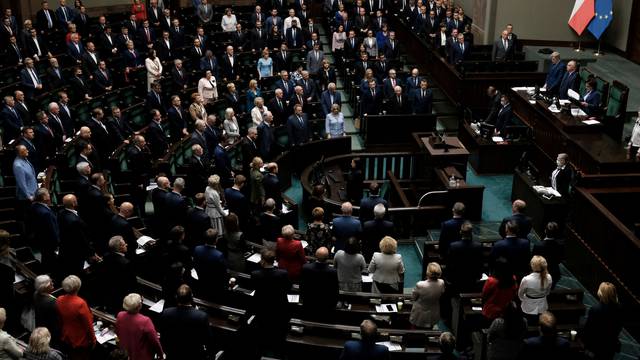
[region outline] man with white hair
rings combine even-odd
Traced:
[[[57,138],[60,138],[63,142],[69,137],[73,137],[73,132],[70,134],[67,133],[69,126],[65,126],[60,115],[60,110],[59,105],[55,102],[51,102],[48,106],[48,115],[49,119],[48,124],[53,131]],[[69,128],[73,129],[73,125]]]
[[[199,192],[203,192],[207,185],[207,180],[211,172],[210,163],[205,156],[203,147],[199,143],[194,143],[191,147],[192,151],[192,155],[188,162],[189,166],[189,182],[187,188],[187,195],[192,196]],[[202,121],[203,125],[205,121],[197,120]]]
[[[381,239],[386,236],[395,237],[394,224],[390,221],[384,219],[386,212],[385,204],[379,203],[373,207],[373,211],[374,219],[365,222],[363,226],[362,245],[362,253],[367,263],[371,260],[373,253],[379,250],[378,245]]]
[[[259,153],[263,160],[263,161],[267,161],[271,159],[272,150],[272,146],[275,140],[274,139],[273,116],[271,112],[267,111],[264,115],[262,123],[257,127],[258,149]]]
[[[332,105],[335,104],[342,105],[341,94],[336,91],[336,84],[332,82],[327,85],[327,89],[321,94],[321,98],[320,100],[322,108],[323,114],[325,116],[330,113]]]
[[[110,238],[108,244],[109,250],[104,257],[103,266],[104,268],[103,289],[105,289],[105,302],[108,308],[113,312],[119,310],[122,305],[122,299],[128,294],[135,291],[137,283],[135,272],[133,268],[133,263],[125,256],[128,252],[128,245],[122,236],[117,235]]]
[[[151,197],[154,210],[154,217],[153,215],[155,232],[157,234],[162,234],[164,230],[168,230],[165,224],[165,218],[167,213],[166,198],[168,197],[169,191],[170,183],[168,178],[164,176],[159,176],[156,180],[157,187],[151,191]]]
[[[333,234],[336,239],[334,253],[339,250],[343,250],[348,238],[354,236],[359,237],[362,231],[362,227],[360,221],[352,215],[353,205],[349,202],[344,202],[341,206],[342,215],[338,216],[333,219]]]
[[[406,114],[410,112],[409,101],[407,95],[403,93],[402,86],[396,85],[393,89],[393,94],[388,100],[387,106],[389,114],[396,114],[394,115]]]
[[[186,200],[182,194],[186,184],[184,178],[176,178],[173,183],[173,187],[172,191],[168,193],[165,200],[166,208],[166,214],[168,215],[165,220],[165,223],[168,229],[172,229],[175,225],[184,225],[188,208]]]
[[[247,135],[242,138],[240,146],[241,150],[243,174],[249,179],[250,165],[253,159],[259,155],[258,147],[256,143],[258,136],[257,127],[252,125],[247,131]]]
[[[566,71],[562,77],[559,86],[558,95],[560,100],[568,99],[568,91],[571,90],[578,92],[580,87],[580,78],[578,74],[577,63],[575,60],[572,60],[567,63]]]
[[[551,64],[546,78],[544,87],[549,93],[554,94],[558,94],[560,84],[564,75],[566,68],[566,64],[561,60],[559,52],[553,52],[550,56]]]
[[[124,202],[120,205],[118,213],[113,215],[110,220],[111,224],[110,228],[111,230],[111,235],[122,237],[128,246],[128,250],[125,254],[130,258],[135,257],[135,250],[138,246],[136,241],[138,237],[133,227],[133,226],[126,220],[134,215],[134,207],[132,203],[128,202]]]

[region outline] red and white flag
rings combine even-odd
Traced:
[[[595,15],[595,0],[576,0],[568,23],[571,28],[579,35],[585,30],[592,19]]]

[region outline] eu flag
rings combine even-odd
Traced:
[[[610,24],[613,18],[613,0],[595,0],[595,16],[589,25],[588,30],[597,38],[595,39],[600,39],[603,33]]]

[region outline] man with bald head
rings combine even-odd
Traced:
[[[63,208],[58,217],[60,236],[59,256],[62,274],[62,277],[73,274],[80,275],[83,271],[85,261],[92,263],[100,259],[96,254],[90,239],[88,226],[77,213],[78,204],[76,196],[72,194],[64,195],[63,202]]]
[[[349,202],[344,202],[341,207],[342,215],[334,218],[333,221],[333,234],[336,238],[335,249],[335,253],[339,250],[343,250],[348,238],[353,236],[359,238],[362,231],[361,222],[356,218],[352,216],[353,205]]]
[[[36,172],[33,166],[28,159],[29,152],[25,145],[18,145],[16,148],[16,157],[13,162],[13,175],[14,173],[16,183],[17,211],[20,218],[24,218],[31,202],[34,198],[36,191],[38,187],[37,183]]]
[[[377,325],[372,321],[367,319],[361,323],[360,328],[361,340],[350,340],[345,343],[340,359],[345,360],[358,360],[362,359],[373,360],[385,360],[389,358],[389,349],[385,346],[376,344],[377,338]]]
[[[530,217],[524,214],[526,208],[526,204],[524,200],[516,199],[512,204],[512,215],[503,219],[501,224],[499,228],[499,232],[502,237],[506,237],[506,223],[512,220],[517,224],[518,228],[517,237],[524,239],[526,239],[532,228],[532,222]]]
[[[132,259],[135,254],[135,249],[138,247],[136,242],[137,238],[133,226],[126,220],[134,215],[134,207],[132,203],[128,202],[124,202],[120,205],[118,214],[113,215],[110,221],[111,236],[120,236],[125,242],[129,250],[123,253]],[[108,249],[102,249],[103,251]]]
[[[170,188],[170,183],[168,178],[164,176],[159,176],[156,180],[157,187],[151,191],[151,197],[154,209],[154,228],[157,236],[158,235],[162,234],[162,230],[167,228],[164,223],[166,216],[166,200],[169,194]]]
[[[577,63],[575,60],[572,60],[567,63],[566,70],[564,74],[560,83],[558,92],[559,99],[568,99],[568,92],[570,89],[578,92],[580,87],[580,78],[578,74]]]
[[[300,293],[305,313],[312,318],[321,319],[330,319],[333,315],[337,304],[339,291],[337,271],[326,262],[329,257],[329,250],[325,247],[320,247],[315,252],[316,262],[303,265],[300,282]]]

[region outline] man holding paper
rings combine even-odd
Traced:
[[[557,157],[557,168],[552,172],[551,177],[551,187],[557,191],[563,196],[566,196],[569,192],[569,188],[571,181],[573,177],[573,173],[569,164],[569,156],[565,153],[560,153]]]

